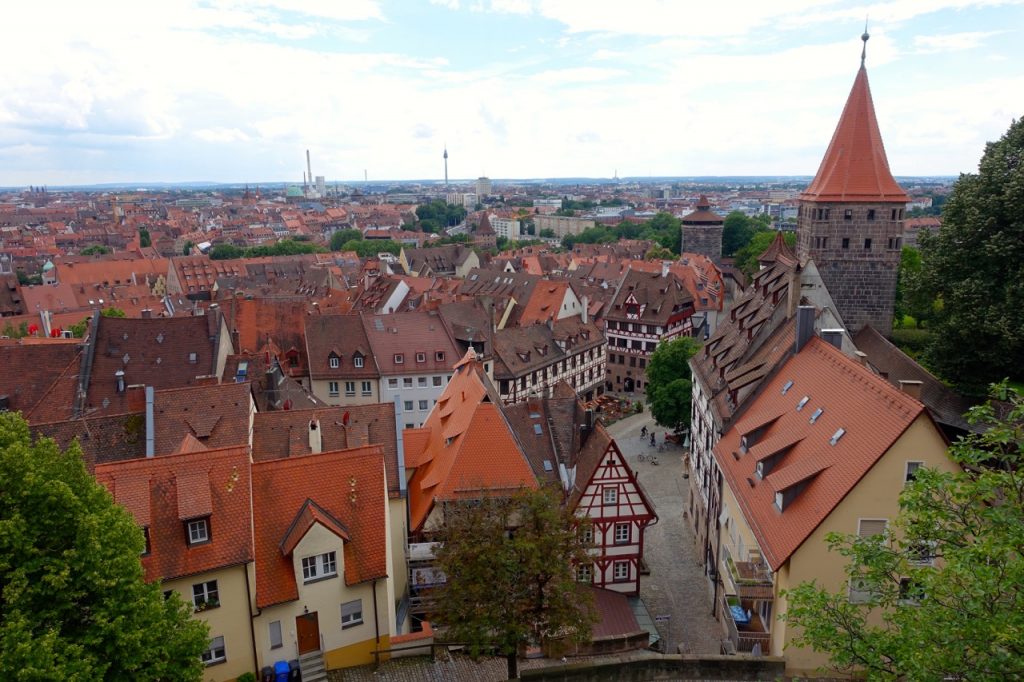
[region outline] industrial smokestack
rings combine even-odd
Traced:
[[[313,179],[313,174],[312,176],[311,168],[310,153],[308,149],[306,150],[307,160],[307,177],[309,182],[312,183]]]

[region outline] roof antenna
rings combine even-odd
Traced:
[[[865,28],[864,32],[861,37],[863,44],[861,59],[861,64],[863,68],[865,62],[866,56],[866,44],[870,37],[868,30],[868,21],[866,16],[865,23]]]

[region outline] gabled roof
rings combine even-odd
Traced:
[[[775,237],[770,245],[763,253],[758,256],[758,262],[762,264],[769,264],[784,258],[790,264],[796,263],[797,259],[795,254],[791,248],[785,243],[783,231],[778,230]]]
[[[499,491],[510,493],[522,487],[536,487],[537,483],[532,471],[497,404],[498,397],[473,352],[469,351],[455,367],[455,372],[422,428],[429,430],[429,437],[418,459],[419,465],[409,483],[410,529],[414,531],[421,529],[436,501],[474,499]]]
[[[378,378],[379,374],[360,315],[348,315],[314,315],[306,318],[305,333],[310,376],[314,380],[342,378]],[[328,357],[331,351],[340,351],[343,357],[338,368],[330,368]],[[363,367],[359,368],[354,366],[352,359],[357,353],[364,357]]]
[[[61,403],[55,412],[70,413],[71,404],[64,404],[68,398],[73,399],[74,394],[59,390],[57,384],[66,383],[77,385],[78,372],[81,359],[81,349],[79,341],[48,341],[44,343],[26,343],[22,340],[12,341],[0,340],[0,367],[6,368],[0,374],[0,395],[8,396],[8,410],[21,411],[27,417],[39,403],[55,392],[52,399]]]
[[[297,545],[314,524],[319,524],[346,542],[351,540],[348,530],[344,525],[311,499],[307,499],[300,509],[281,542],[280,547],[283,556],[290,556]]]
[[[141,557],[147,580],[166,580],[253,561],[250,472],[248,451],[245,446],[96,465],[95,478],[112,493],[116,501],[126,506],[140,526],[148,525],[151,553]],[[199,545],[187,545],[184,523],[187,519],[209,515],[210,541]]]
[[[307,521],[321,521],[342,538],[345,532],[350,539],[343,544],[344,561],[339,561],[339,570],[343,570],[345,583],[351,585],[388,576],[386,539],[387,511],[384,459],[379,445],[301,457],[258,462],[252,465],[253,498],[259,502],[254,507],[254,525],[256,568],[256,606],[260,608],[297,599],[299,595],[292,557],[281,552],[286,547],[294,548],[294,529]],[[334,481],[334,485],[324,485],[324,481]]]
[[[155,455],[162,455],[180,451],[185,438],[190,437],[200,443],[206,448],[217,448],[235,446],[247,446],[249,442],[250,384],[246,382],[207,385],[156,391],[154,397],[154,409]]]
[[[800,198],[805,201],[834,202],[907,202],[909,198],[891,174],[872,100],[866,69],[862,63],[831,141],[815,177]]]
[[[778,570],[886,452],[924,410],[922,405],[816,336],[800,352],[789,358],[751,403],[741,422],[727,431],[714,449],[715,457],[764,556],[773,570]],[[775,494],[802,485],[781,512],[775,505]],[[767,424],[759,438],[748,440],[749,452],[741,452],[740,435]],[[771,454],[777,455],[763,480],[756,475],[756,464]],[[806,395],[808,399],[798,412],[797,406]],[[783,396],[783,386],[792,380],[792,384]],[[839,428],[844,430],[834,444]]]

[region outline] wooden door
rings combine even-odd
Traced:
[[[300,655],[305,653],[320,650],[320,639],[318,623],[318,615],[316,611],[298,616],[296,619],[296,629],[298,641],[298,652]]]

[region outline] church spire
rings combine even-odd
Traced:
[[[861,67],[863,68],[865,64],[866,56],[866,44],[870,37],[867,27],[868,27],[867,20],[866,18],[865,24],[865,28],[864,32],[861,37],[863,43],[861,59]]]

